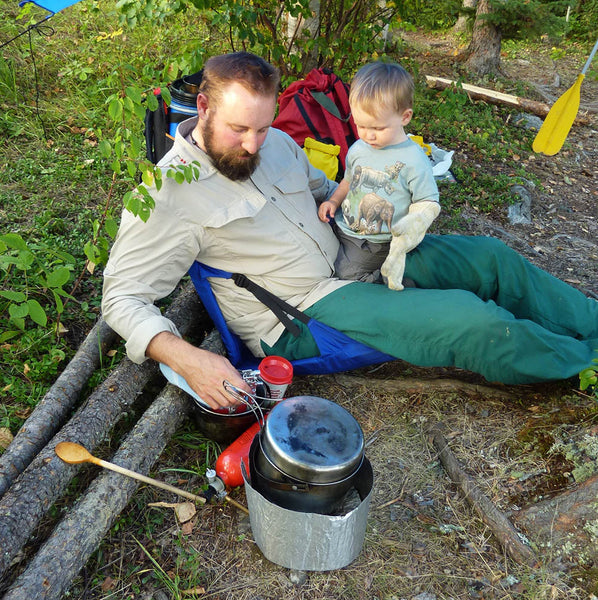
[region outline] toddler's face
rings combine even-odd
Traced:
[[[364,111],[359,107],[352,107],[352,113],[358,132],[360,139],[374,148],[380,149],[390,145],[398,144],[407,139],[404,129],[411,119],[413,112],[411,109],[407,109],[401,113],[389,108],[381,108],[375,117]]]

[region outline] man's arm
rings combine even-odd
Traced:
[[[193,390],[213,408],[230,406],[236,402],[222,387],[225,379],[246,391],[251,390],[226,358],[197,348],[180,338],[174,324],[164,317],[153,302],[168,295],[188,269],[198,252],[197,243],[182,224],[181,220],[169,219],[169,213],[158,205],[146,223],[124,211],[118,237],[112,249],[110,260],[104,272],[104,290],[102,302],[102,311],[106,322],[126,340],[127,355],[137,364],[150,357],[167,365],[184,378]]]
[[[153,337],[148,346],[146,352],[148,357],[167,365],[183,377],[192,389],[213,409],[232,406],[238,403],[225,391],[223,384],[225,380],[249,393],[251,390],[240,374],[225,357],[213,353],[196,347],[177,336],[169,332],[164,331]]]

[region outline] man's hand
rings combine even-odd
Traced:
[[[389,253],[381,268],[381,274],[389,288],[400,291],[404,289],[402,282],[405,266],[406,254],[418,245],[423,239],[428,228],[441,211],[438,202],[428,201],[420,201],[410,206],[409,213],[399,220],[393,228]]]
[[[191,388],[198,394],[201,399],[213,409],[226,408],[236,405],[237,401],[224,389],[224,380],[251,394],[251,389],[227,358],[211,352],[198,348],[169,332],[162,332],[153,338],[147,348],[145,355],[167,365],[184,378]]]

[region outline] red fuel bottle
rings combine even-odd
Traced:
[[[244,461],[247,473],[249,473],[248,455],[251,444],[255,436],[260,430],[260,422],[256,422],[233,442],[221,453],[216,462],[215,469],[217,474],[226,486],[231,487],[241,486],[243,483],[243,478],[241,468],[241,461]]]

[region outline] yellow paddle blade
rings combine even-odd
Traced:
[[[582,72],[578,76],[576,81],[554,104],[547,115],[532,145],[533,150],[551,156],[557,153],[561,148],[569,132],[577,114],[580,102],[580,87],[585,76]]]

